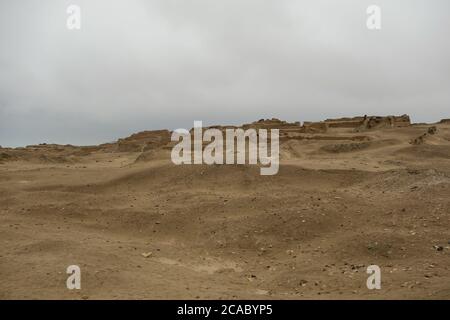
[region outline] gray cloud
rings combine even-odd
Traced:
[[[203,120],[205,124],[246,122],[265,117],[275,117],[299,121],[365,114],[410,114],[415,121],[434,121],[449,116],[450,88],[450,44],[448,40],[450,2],[446,0],[379,0],[375,2],[382,8],[382,31],[367,31],[365,10],[373,1],[355,0],[332,1],[270,0],[131,0],[9,1],[0,3],[0,146],[15,146],[44,142],[90,144],[110,141],[139,130],[166,128],[191,127],[194,120]],[[82,11],[82,30],[69,32],[66,27],[66,9],[69,4],[78,4]]]

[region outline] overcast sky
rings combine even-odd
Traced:
[[[220,0],[0,0],[0,146],[21,146],[37,143],[95,144],[115,140],[141,130],[167,128],[192,128],[194,120],[203,120],[204,124],[236,124],[274,117],[291,121],[320,120],[325,118],[371,114],[410,114],[415,122],[431,122],[450,116],[450,1],[443,0]],[[366,28],[366,9],[373,3],[382,8],[382,30],[371,31]],[[66,9],[70,3],[81,6],[81,30],[68,30]]]

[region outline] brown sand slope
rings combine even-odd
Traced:
[[[260,176],[258,166],[218,165],[174,166],[170,160],[170,136],[168,131],[145,132],[110,144],[91,147],[43,145],[19,149],[0,149],[0,298],[93,298],[247,298],[254,299],[348,298],[450,298],[450,123],[445,121],[432,125],[409,125],[405,125],[406,118],[381,118],[331,121],[333,125],[309,124],[297,129],[298,124],[258,121],[253,126],[268,127],[282,126],[281,167],[276,176]],[[366,266],[378,264],[382,270],[382,290],[371,291],[366,288]],[[80,265],[82,272],[82,291],[66,289],[66,267],[72,264]],[[429,127],[437,127],[431,135]]]

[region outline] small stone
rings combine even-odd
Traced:
[[[152,256],[152,252],[149,252],[145,253],[140,254],[145,258],[150,258],[148,257]]]
[[[255,292],[256,294],[261,295],[267,295],[269,292],[270,291],[259,289],[258,288]]]
[[[443,251],[444,247],[442,246],[436,245],[432,247],[438,251]]]

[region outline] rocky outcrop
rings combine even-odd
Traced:
[[[408,115],[403,115],[401,116],[386,116],[388,117],[373,116],[369,117],[365,116],[363,120],[359,126],[354,129],[358,132],[362,131],[374,129],[387,128],[402,127],[406,127],[411,125],[410,118]]]
[[[145,131],[134,134],[128,137],[123,139],[119,139],[116,144],[117,144],[116,152],[139,152],[151,150],[165,145],[170,141],[170,132],[167,130],[156,130],[154,131]]]
[[[421,145],[425,143],[427,138],[432,135],[435,135],[437,132],[437,128],[434,126],[428,128],[427,132],[424,133],[418,137],[410,141],[410,144],[415,145]]]

